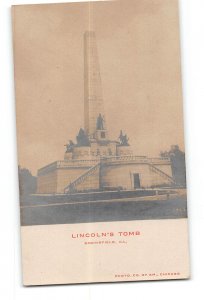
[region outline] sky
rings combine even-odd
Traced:
[[[15,6],[13,10],[13,26],[16,102],[18,153],[19,165],[29,169],[35,176],[38,169],[57,160],[63,160],[65,149],[64,145],[71,139],[74,141],[80,127],[84,127],[84,87],[83,76],[84,72],[83,57],[84,53],[83,44],[83,35],[86,30],[94,30],[96,34],[106,120],[110,139],[117,139],[121,129],[127,134],[135,155],[159,156],[160,151],[168,150],[172,144],[178,144],[184,151],[183,130],[182,93],[180,55],[179,26],[177,0],[126,0],[104,2],[31,5],[25,5]]]

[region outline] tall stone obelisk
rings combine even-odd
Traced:
[[[104,117],[103,99],[102,92],[102,88],[99,63],[98,56],[96,40],[95,31],[86,31],[84,35],[84,120],[85,124],[84,125],[86,133],[93,139],[96,130],[97,119],[100,113]]]

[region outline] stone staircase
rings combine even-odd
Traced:
[[[77,186],[82,183],[98,169],[99,169],[100,165],[100,162],[96,164],[86,171],[75,180],[69,184],[69,185],[65,187],[64,192],[66,193],[71,192],[75,192],[77,190]]]
[[[150,163],[149,166],[151,171],[157,174],[166,180],[170,183],[174,185],[176,184],[175,179],[174,181],[173,177],[169,176],[169,175],[162,171],[158,168],[154,166],[154,165]]]

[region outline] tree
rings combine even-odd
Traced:
[[[186,175],[185,158],[185,154],[184,152],[180,150],[178,145],[172,145],[169,151],[165,151],[160,153],[160,156],[163,157],[168,157],[170,158],[172,171],[173,177],[175,181],[178,185],[186,186]]]
[[[31,174],[31,173],[28,169],[24,168],[21,168],[19,165],[18,169],[19,177],[19,186],[20,194],[21,198],[25,198],[24,197],[29,195],[30,194],[36,193],[37,185],[37,178]]]

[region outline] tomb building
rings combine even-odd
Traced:
[[[84,35],[84,128],[80,128],[76,137],[76,141],[70,140],[67,144],[64,160],[56,161],[38,170],[37,179],[37,194],[61,194],[90,191],[143,189],[155,187],[173,186],[174,182],[172,175],[171,164],[169,158],[163,157],[151,158],[144,156],[136,156],[130,145],[129,139],[120,128],[119,133],[115,140],[109,139],[109,134],[106,122],[99,63],[95,32],[91,31],[87,31]]]

